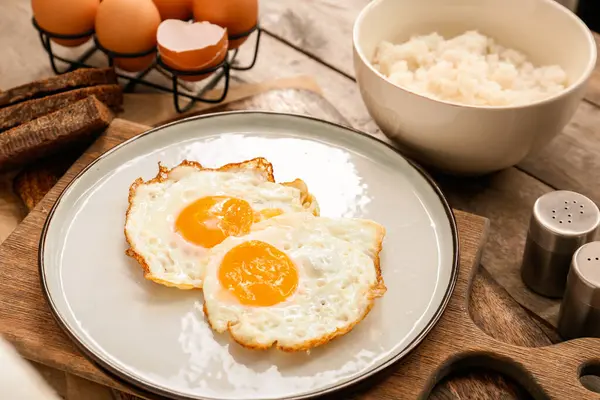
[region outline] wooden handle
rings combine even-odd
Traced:
[[[600,398],[598,392],[593,392],[585,388],[579,379],[583,367],[587,365],[600,365],[600,344],[597,339],[585,338],[533,349],[507,345],[493,340],[485,345],[485,349],[490,355],[497,368],[503,369],[528,389],[529,393],[537,399],[567,399],[590,400]]]
[[[474,276],[469,297],[469,314],[477,326],[484,332],[495,339],[508,343],[529,347],[547,346],[553,343],[544,331],[533,319],[492,277],[482,265]],[[448,400],[453,399],[521,399],[527,397],[522,387],[513,380],[491,371],[477,372],[470,368],[465,371],[452,373],[449,378],[436,385],[431,394],[430,399]]]

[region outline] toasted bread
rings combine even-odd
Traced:
[[[16,175],[13,182],[13,190],[26,206],[30,212],[35,207],[52,188],[83,152],[87,146],[82,144],[66,151],[62,151],[58,154],[40,160],[27,166]]]
[[[104,130],[112,120],[113,116],[110,110],[101,102],[93,96],[91,96],[74,103],[59,110],[7,131],[0,134],[0,171],[21,167],[26,164],[32,162],[88,140]]]
[[[122,91],[119,85],[113,84],[111,85],[100,85],[87,88],[77,89],[37,99],[30,100],[0,109],[0,132],[19,126],[42,116],[56,111],[75,102],[86,98],[92,95],[115,111],[119,111],[123,101]],[[4,135],[0,133],[0,137]]]
[[[0,108],[25,101],[39,98],[76,89],[98,85],[117,84],[117,77],[113,68],[84,68],[60,75],[45,79],[32,82],[0,92]]]

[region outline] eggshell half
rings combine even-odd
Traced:
[[[175,69],[186,71],[191,71],[216,66],[224,60],[227,54],[228,46],[227,30],[219,26],[206,22],[189,23],[178,20],[166,20],[161,23],[158,29],[157,38],[159,53],[165,64]],[[194,76],[181,76],[181,80],[196,81],[206,78],[209,74]]]

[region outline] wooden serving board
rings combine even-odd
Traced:
[[[578,379],[578,368],[600,351],[599,343],[591,338],[554,345],[542,331],[489,276],[478,271],[479,252],[486,238],[488,220],[456,210],[461,249],[460,272],[456,288],[446,311],[440,321],[424,341],[409,357],[376,378],[375,384],[352,389],[355,398],[374,399],[409,399],[427,397],[437,383],[442,382],[434,392],[439,394],[439,387],[445,388],[446,392],[460,394],[444,398],[499,398],[516,390],[509,382],[494,375],[468,375],[450,379],[444,378],[453,371],[470,367],[495,369],[515,379],[535,398],[572,399],[592,399],[598,397],[582,387]],[[117,119],[98,140],[73,166],[45,198],[0,247],[0,333],[6,336],[26,358],[141,397],[155,398],[116,380],[88,361],[65,335],[55,322],[41,292],[37,263],[38,248],[41,229],[49,210],[64,187],[82,168],[106,150],[145,130],[145,126]],[[301,90],[288,89],[269,92],[226,106],[227,110],[256,108],[307,114],[345,123],[337,111],[318,94]]]
[[[25,219],[0,247],[0,332],[8,338],[26,358],[61,369],[97,382],[130,392],[137,392],[110,377],[84,357],[56,323],[47,305],[39,284],[39,272],[37,266],[38,247],[42,226],[51,207],[64,188],[79,171],[101,154],[116,145],[150,128],[121,119],[116,119],[102,136],[70,169],[39,205]],[[456,215],[461,237],[461,270],[470,272],[477,263],[487,228],[487,219],[458,211]],[[89,240],[93,240],[92,233]]]

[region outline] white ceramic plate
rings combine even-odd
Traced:
[[[120,377],[146,390],[178,399],[303,399],[338,390],[371,375],[403,357],[421,341],[439,318],[454,287],[458,255],[456,228],[448,205],[431,180],[389,146],[366,135],[343,127],[306,117],[260,112],[242,112],[210,115],[174,123],[149,131],[122,144],[99,158],[74,179],[52,209],[43,232],[40,250],[40,266],[43,285],[50,305],[58,321],[82,349],[95,361]],[[155,176],[159,160],[170,167],[184,159],[199,160],[203,165],[212,167],[262,156],[273,162],[277,182],[302,178],[318,199],[322,216],[371,218],[387,228],[381,263],[383,276],[388,289],[364,321],[347,335],[308,353],[293,354],[247,350],[232,342],[227,335],[214,334],[204,320],[201,291],[185,291],[164,287],[143,279],[141,267],[124,254],[126,247],[123,230],[129,185],[138,177],[149,178]]]

